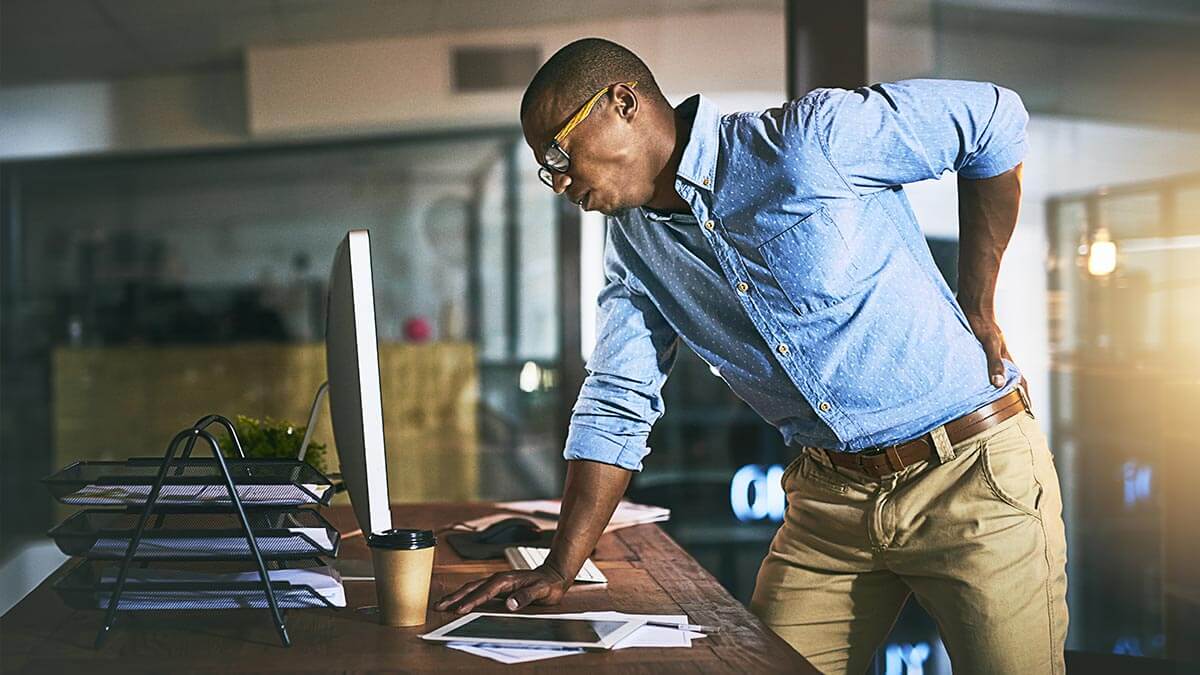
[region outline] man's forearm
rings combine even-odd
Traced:
[[[551,551],[546,563],[532,570],[518,570],[496,573],[487,578],[469,582],[439,600],[434,606],[436,610],[464,614],[502,594],[508,594],[506,605],[510,611],[520,610],[533,602],[556,604],[569,587],[606,527],[629,482],[632,472],[621,467],[583,460],[571,460],[568,465],[562,508]]]
[[[568,465],[559,522],[546,564],[563,577],[564,584],[569,585],[590,555],[625,492],[632,475],[631,471],[618,466],[583,460],[571,460]]]
[[[1017,165],[1014,169],[995,177],[979,180],[958,178],[959,222],[958,300],[965,313],[992,317],[994,296],[1001,259],[1015,228],[1020,202],[1022,165]]]

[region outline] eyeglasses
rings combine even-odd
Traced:
[[[538,175],[542,182],[553,189],[554,185],[554,173],[565,173],[569,170],[571,158],[568,152],[560,145],[574,129],[586,119],[597,103],[615,85],[610,85],[605,87],[592,96],[574,116],[569,120],[548,145],[543,152],[542,165],[539,169]],[[637,84],[636,80],[622,83],[631,88],[635,88]]]

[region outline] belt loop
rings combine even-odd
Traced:
[[[940,463],[943,464],[952,461],[956,456],[953,446],[949,439],[944,425],[937,427],[930,432],[934,447]]]
[[[833,468],[834,465],[826,453],[825,449],[813,446],[803,446],[802,450],[811,456],[816,461],[823,466],[827,468]]]
[[[887,460],[888,465],[892,472],[897,472],[903,470],[906,466],[896,450],[897,446],[892,445],[886,448],[884,454]]]
[[[1016,391],[1018,392],[1027,412],[1029,413],[1030,417],[1034,417],[1032,405],[1024,386],[1020,382],[1016,386]]]

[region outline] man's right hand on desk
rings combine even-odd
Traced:
[[[518,570],[498,573],[486,578],[467,583],[452,593],[445,596],[434,605],[436,610],[464,614],[500,595],[507,593],[506,608],[511,611],[519,610],[533,603],[552,605],[557,604],[570,585],[560,574],[548,566],[544,565],[532,570]]]
[[[464,614],[500,595],[507,593],[506,606],[510,611],[519,610],[534,602],[541,604],[557,604],[595,547],[628,485],[632,472],[618,466],[585,460],[569,460],[558,526],[546,563],[533,570],[501,572],[484,579],[472,581],[439,600],[433,607],[438,611],[448,611]]]

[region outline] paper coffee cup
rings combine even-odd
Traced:
[[[391,626],[414,626],[425,624],[435,549],[435,537],[431,530],[393,529],[382,532],[370,534],[367,538],[373,561],[379,609],[380,623]]]

